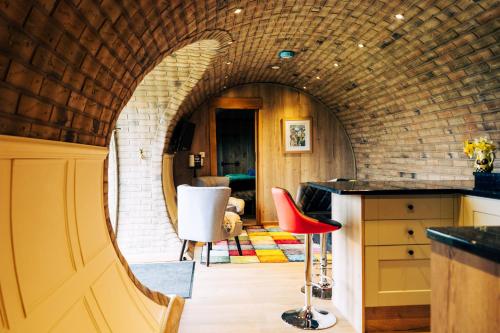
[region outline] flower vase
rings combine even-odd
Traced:
[[[476,158],[474,163],[475,171],[475,172],[479,172],[490,173],[493,169],[493,163],[495,156],[493,152],[490,152],[478,151],[476,155]]]

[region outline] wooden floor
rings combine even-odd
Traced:
[[[300,292],[300,288],[303,283],[304,263],[252,264],[214,264],[209,267],[196,263],[192,298],[187,300],[181,321],[180,328],[181,333],[213,332],[222,333],[266,333],[301,332],[281,321],[281,313],[287,310],[303,306],[303,296]],[[330,301],[314,300],[314,304],[319,308],[334,312],[338,319],[337,324],[332,328],[320,332],[329,332],[350,333],[354,331],[350,325],[337,313]]]

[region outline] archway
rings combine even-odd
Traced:
[[[148,74],[139,85],[117,120],[115,134],[116,138],[117,158],[116,168],[109,167],[109,180],[117,179],[117,186],[109,186],[110,201],[117,199],[116,230],[118,243],[122,252],[129,262],[167,261],[176,259],[180,245],[175,230],[168,217],[162,187],[162,159],[168,127],[178,119],[179,106],[202,77],[220,47],[220,41],[208,39],[194,42],[169,55]],[[115,159],[114,152],[111,148],[110,153],[110,162]]]

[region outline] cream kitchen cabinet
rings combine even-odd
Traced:
[[[333,232],[332,243],[333,258],[332,269],[334,282],[333,297],[334,304],[353,326],[358,333],[378,329],[373,324],[382,322],[393,330],[425,328],[430,326],[429,310],[431,286],[430,282],[430,243],[425,234],[426,228],[433,226],[451,226],[458,223],[460,196],[452,194],[424,195],[345,195],[332,193],[332,214],[334,219],[343,223],[343,229]],[[424,313],[418,320],[410,316],[417,311]]]
[[[460,224],[464,226],[485,226],[500,225],[500,200],[496,199],[473,196],[462,196],[461,204]]]

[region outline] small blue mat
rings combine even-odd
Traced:
[[[145,264],[132,264],[130,266],[134,274],[140,281],[143,284],[150,289],[166,295],[171,294],[175,294],[187,298],[191,298],[193,280],[194,276],[195,261],[183,261],[181,262],[155,263]]]

